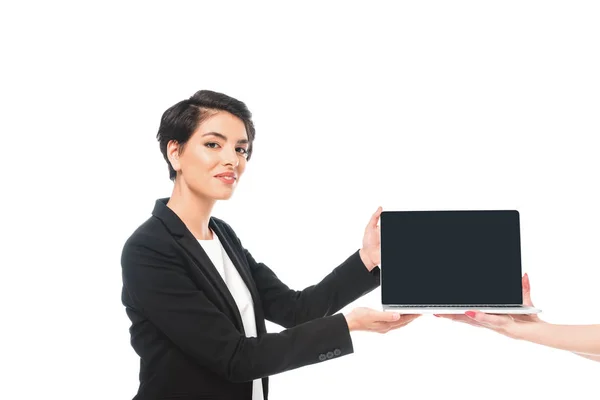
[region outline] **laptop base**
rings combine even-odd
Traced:
[[[383,311],[397,312],[403,314],[463,314],[467,311],[478,311],[493,314],[536,314],[541,312],[541,310],[534,307],[519,305],[383,305]]]

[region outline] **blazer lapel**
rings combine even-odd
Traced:
[[[166,206],[169,198],[163,198],[156,201],[153,215],[159,218],[165,225],[178,242],[193,258],[203,274],[208,278],[216,289],[221,295],[228,307],[231,315],[234,317],[236,326],[244,332],[242,319],[234,299],[220,274],[202,247],[187,228],[183,222],[171,209]]]
[[[177,240],[193,257],[201,269],[209,278],[212,282],[214,286],[220,293],[225,300],[229,308],[231,313],[235,318],[237,326],[243,329],[243,323],[236,303],[221,275],[216,268],[207,254],[199,243],[191,234],[185,235]]]
[[[215,223],[213,218],[211,218],[209,224],[210,228],[217,234],[223,246],[235,267],[238,271],[244,282],[248,288],[254,304],[254,308],[257,325],[257,331],[259,326],[259,321],[263,324],[264,318],[262,310],[262,305],[260,299],[254,280],[251,275],[251,273],[245,266],[241,259],[238,251],[235,251],[231,240],[219,225]]]

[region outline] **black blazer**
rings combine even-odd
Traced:
[[[121,258],[123,283],[122,300],[132,324],[130,328],[131,344],[140,358],[139,390],[134,399],[251,399],[251,380],[261,378],[266,399],[268,395],[268,376],[352,353],[353,347],[346,320],[342,314],[332,315],[349,303],[379,286],[379,267],[368,273],[357,251],[320,282],[301,291],[291,290],[265,265],[256,261],[243,246],[229,225],[213,216],[208,225],[217,235],[250,291],[254,304],[258,337],[246,337],[238,308],[220,275],[200,245],[181,220],[167,205],[167,198],[157,200],[151,217],[138,228],[125,243]],[[287,328],[279,333],[266,333],[265,319]]]

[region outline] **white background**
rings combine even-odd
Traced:
[[[600,125],[600,8],[595,1],[421,1],[392,3],[239,5],[219,2],[35,3],[3,4],[0,9],[2,161],[2,344],[0,398],[131,399],[137,390],[138,358],[129,344],[129,322],[120,301],[120,254],[124,241],[151,213],[155,199],[169,196],[172,186],[155,137],[163,110],[203,88],[220,91],[246,102],[253,113],[257,131],[254,154],[232,200],[218,204],[213,213],[229,222],[252,254],[275,270],[284,282],[298,289],[317,282],[360,246],[364,226],[379,204],[386,209],[517,209],[521,212],[523,269],[530,274],[533,299],[547,321],[568,324],[600,323],[599,252],[598,136]],[[390,334],[353,333],[355,354],[271,377],[271,399],[342,398],[455,399],[597,398],[600,364],[566,353],[428,316]],[[379,288],[350,306],[379,307]]]

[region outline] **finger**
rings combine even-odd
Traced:
[[[369,223],[368,227],[376,228],[377,226],[378,221],[382,211],[382,208],[381,205],[373,215],[370,220]]]
[[[529,278],[527,273],[526,272],[523,276],[522,282],[523,292],[523,304],[529,306],[533,306],[530,293],[530,285]]]
[[[399,320],[389,321],[377,321],[373,322],[372,329],[377,332],[384,333],[392,329],[404,326],[411,322],[420,316],[419,314],[407,314],[403,315],[399,315]]]
[[[384,329],[384,331],[389,331],[401,328],[407,325],[409,323],[389,323]]]
[[[511,317],[507,315],[500,315],[488,314],[481,312],[468,311],[464,314],[468,317],[481,324],[492,327],[497,328],[503,327],[508,323],[512,321]]]
[[[402,326],[407,324],[413,321],[422,315],[418,314],[404,314],[406,315],[401,315],[400,319],[397,321],[395,321],[387,323],[388,325],[393,326]]]
[[[403,315],[399,321],[395,322],[387,323],[388,327],[391,329],[396,329],[407,325],[412,322],[420,316],[421,315]]]
[[[449,319],[453,320],[456,315],[454,314],[432,314],[436,317],[442,318]]]
[[[416,319],[422,316],[421,314],[405,314],[401,316],[401,320],[402,320],[408,323],[409,322],[411,322]]]
[[[378,322],[393,322],[398,321],[403,317],[398,313],[386,311],[378,312],[380,311],[372,311],[372,312],[371,316],[373,321]]]

